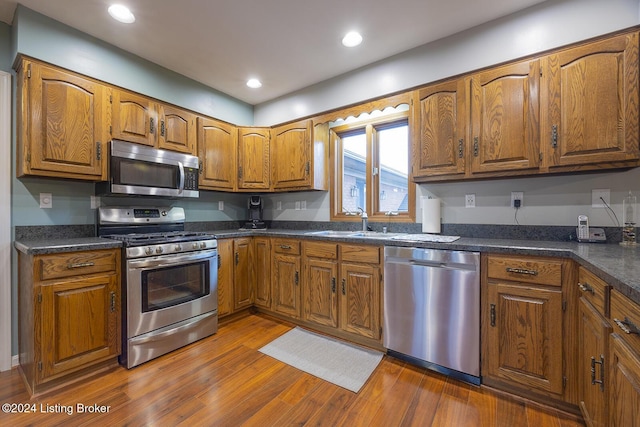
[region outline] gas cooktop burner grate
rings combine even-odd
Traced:
[[[116,234],[105,235],[102,237],[119,240],[130,246],[135,245],[141,245],[155,243],[162,243],[185,242],[192,241],[215,238],[215,236],[205,232],[197,232],[177,231],[175,232],[140,233]]]

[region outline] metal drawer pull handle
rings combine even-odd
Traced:
[[[293,248],[289,245],[280,245],[280,248],[283,249],[291,249]]]
[[[93,262],[86,262],[84,263],[76,263],[68,264],[67,267],[69,269],[81,268],[86,267],[91,267],[95,265],[95,263]]]
[[[591,385],[599,384],[602,392],[604,392],[604,357],[602,354],[600,357],[600,361],[596,361],[595,357],[591,357]],[[596,370],[595,365],[600,364],[600,380],[596,380]]]
[[[538,271],[534,270],[525,269],[519,268],[515,268],[507,267],[506,270],[509,273],[532,275],[534,276],[538,274]]]
[[[614,322],[627,334],[640,334],[640,329],[627,317],[625,317],[624,321],[622,321],[618,319],[614,319]]]
[[[586,292],[590,292],[595,295],[595,293],[594,288],[587,283],[586,282],[584,283],[579,283],[578,285],[581,291]]]
[[[496,325],[496,305],[494,304],[490,304],[490,325],[493,327],[497,326]]]

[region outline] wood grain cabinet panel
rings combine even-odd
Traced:
[[[301,307],[302,302],[301,297],[300,282],[301,276],[301,260],[300,255],[291,255],[274,252],[272,257],[273,291],[273,299],[272,308],[275,312],[289,316],[295,319],[300,319],[302,310]]]
[[[156,140],[157,114],[154,103],[152,100],[144,96],[115,88],[112,92],[111,102],[112,106],[112,138],[150,146],[156,146]]]
[[[106,179],[106,144],[109,138],[107,116],[107,102],[106,87],[94,81],[66,71],[28,60],[23,60],[19,69],[18,77],[19,109],[18,126],[17,163],[16,170],[18,176],[35,175],[97,181]]]
[[[271,243],[269,238],[263,237],[253,237],[254,253],[252,264],[255,270],[254,274],[255,282],[255,305],[266,309],[270,309],[272,300],[271,293]]]
[[[204,118],[198,118],[198,154],[200,161],[200,174],[199,187],[203,189],[232,191],[236,188],[237,178],[237,155],[238,149],[237,145],[238,131],[236,127],[216,120]]]
[[[110,366],[115,366],[121,349],[120,249],[107,249],[92,251],[83,251],[60,254],[27,255],[20,252],[18,256],[19,270],[19,348],[21,372],[31,393],[35,394],[61,386]]]
[[[237,188],[240,190],[268,190],[270,187],[270,176],[271,172],[270,165],[270,130],[266,128],[239,128],[238,143]]]
[[[512,171],[538,168],[540,159],[539,138],[539,119],[540,115],[539,94],[539,60],[532,60],[488,70],[471,77],[471,158],[471,175],[489,172]]]
[[[612,427],[636,427],[640,426],[640,357],[624,340],[619,334],[615,333],[611,335],[610,349],[610,412],[609,425]]]
[[[303,242],[304,257],[303,262],[304,277],[303,288],[303,319],[310,322],[335,328],[338,328],[338,265],[337,261],[338,251],[338,244],[326,242]]]
[[[329,147],[328,143],[329,137],[328,124],[318,124],[314,125],[311,119],[272,128],[271,157],[273,164],[278,166],[272,168],[272,189],[277,190],[328,190],[328,163]]]
[[[234,248],[234,270],[233,293],[234,302],[233,305],[234,311],[251,306],[254,300],[254,270],[252,261],[253,257],[253,243],[252,238],[239,238],[234,240],[233,246]]]
[[[465,159],[467,151],[467,128],[468,118],[467,111],[465,83],[465,79],[458,79],[417,90],[413,94],[413,116],[412,121],[413,131],[413,179],[418,182],[425,181],[434,176],[461,177],[465,174]]]
[[[223,317],[233,312],[233,292],[234,270],[234,262],[233,239],[218,239],[218,313],[218,317]]]
[[[547,120],[546,127],[542,132],[549,155],[549,167],[553,170],[562,170],[569,166],[596,164],[606,167],[608,163],[635,161],[639,158],[638,32],[633,32],[558,52],[543,58],[543,71],[548,94],[548,102],[546,106]]]
[[[189,111],[165,104],[158,104],[156,107],[158,111],[159,120],[158,129],[158,148],[193,155],[197,155],[197,149],[196,145],[197,139],[197,116]]]
[[[378,266],[360,264],[342,263],[340,267],[341,275],[341,291],[340,310],[341,328],[348,332],[354,333],[377,340],[381,337],[380,316],[380,270]]]

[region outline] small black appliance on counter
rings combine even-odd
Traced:
[[[246,223],[244,228],[249,229],[265,229],[266,226],[262,219],[263,213],[263,209],[261,197],[252,195],[248,200],[248,211],[249,221]]]

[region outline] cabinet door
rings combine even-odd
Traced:
[[[274,311],[296,318],[300,318],[301,312],[300,275],[300,256],[287,255],[275,253],[273,255],[273,302],[272,307]]]
[[[312,121],[308,120],[279,127],[273,129],[273,138],[271,151],[273,162],[278,167],[274,167],[272,173],[273,189],[298,188],[310,187],[311,183],[311,155]]]
[[[238,185],[238,189],[256,189],[265,190],[270,188],[270,130],[265,128],[240,128],[238,139],[238,168],[237,173]]]
[[[253,263],[255,270],[255,282],[256,286],[255,301],[255,305],[268,309],[271,309],[271,257],[270,238],[256,237],[254,239],[254,258]]]
[[[158,109],[159,113],[159,122],[158,127],[159,129],[158,148],[185,153],[187,154],[196,155],[196,142],[197,138],[196,115],[188,111],[175,107],[167,105],[160,105]]]
[[[252,258],[252,242],[251,238],[240,238],[234,240],[234,279],[233,283],[234,295],[234,310],[238,310],[250,306],[253,302],[253,268],[251,260]]]
[[[542,134],[551,152],[550,166],[562,166],[614,162],[639,159],[638,88],[638,33],[634,32],[560,52],[546,57],[543,63],[543,70],[548,87],[548,128],[543,130]]]
[[[338,267],[335,261],[310,258],[306,258],[304,268],[304,286],[303,293],[304,309],[303,318],[308,321],[327,326],[334,327],[338,327],[338,302],[337,293]]]
[[[465,171],[465,154],[466,124],[468,120],[465,107],[465,80],[460,79],[428,87],[414,92],[413,109],[413,140],[413,179],[444,175],[463,175]]]
[[[150,99],[143,96],[120,90],[113,90],[112,101],[112,138],[152,146],[156,146],[157,116],[154,103]]]
[[[610,375],[610,427],[635,427],[640,426],[640,359],[637,354],[627,345],[619,335],[614,333],[610,337],[610,344],[611,352],[609,369]]]
[[[230,314],[232,311],[233,291],[234,271],[234,256],[233,239],[218,239],[218,255],[219,259],[218,270],[218,315],[221,317]]]
[[[380,301],[380,268],[368,265],[352,264],[342,262],[340,269],[340,326],[343,330],[374,339],[380,339],[380,320],[381,316]]]
[[[24,153],[22,159],[18,159],[18,175],[25,173],[37,175],[56,176],[81,179],[99,180],[107,176],[103,174],[103,164],[106,160],[106,153],[102,152],[108,137],[106,118],[107,99],[104,86],[72,74],[34,63],[25,62],[27,82],[23,83],[27,91],[22,96],[22,102],[29,106],[23,105],[23,117],[26,134],[21,135]]]
[[[562,369],[563,365],[562,346],[562,295],[561,291],[510,284],[497,283],[488,285],[488,300],[485,307],[489,312],[485,317],[488,321],[484,360],[485,375],[521,386],[561,395],[563,391]]]
[[[116,356],[120,353],[120,295],[117,275],[102,276],[72,280],[41,286],[42,299],[39,303],[41,348],[40,360],[43,364],[39,374],[41,380],[79,369],[88,364]]]
[[[579,374],[579,388],[580,408],[587,425],[594,427],[603,427],[607,425],[607,411],[608,379],[606,359],[608,355],[607,341],[611,328],[605,318],[585,299],[581,297],[579,308],[579,334],[578,338],[579,350],[578,358]],[[602,383],[595,382],[602,381]]]
[[[237,139],[238,132],[236,127],[231,125],[214,120],[205,118],[198,118],[198,144],[199,156],[201,163],[199,184],[201,189],[207,189],[233,191],[236,185]]]
[[[471,77],[471,115],[472,119],[471,164],[471,174],[477,173],[527,170],[538,168],[540,159],[539,138],[539,60],[533,60],[488,70]]]

